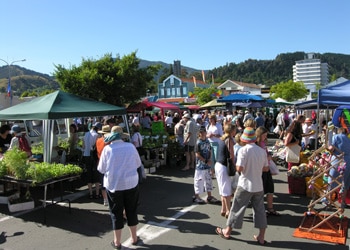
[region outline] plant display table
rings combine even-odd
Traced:
[[[39,187],[43,187],[44,189],[42,204],[42,205],[44,209],[44,223],[46,223],[46,209],[47,205],[53,205],[62,202],[67,202],[69,207],[69,212],[71,212],[71,204],[69,199],[64,199],[63,196],[63,182],[68,181],[72,181],[76,179],[80,178],[80,175],[72,175],[68,176],[64,176],[57,178],[50,179],[44,182],[39,183],[35,183],[35,186]],[[48,186],[55,183],[59,183],[60,184],[60,188],[61,194],[60,199],[55,201],[53,195],[50,203],[48,203],[47,198],[47,194]],[[6,176],[2,178],[1,177],[0,182],[4,182],[4,187],[6,187],[6,184],[9,183],[16,184],[27,187],[28,190],[30,186],[34,186],[32,181],[30,180],[19,180],[14,178],[10,176]],[[6,188],[4,191],[5,191],[6,194]]]

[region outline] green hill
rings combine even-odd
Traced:
[[[236,80],[249,83],[262,84],[270,86],[283,81],[293,80],[293,70],[292,68],[296,61],[305,59],[305,52],[296,52],[294,53],[279,54],[274,60],[260,60],[250,59],[238,64],[230,63],[208,71],[208,75],[214,74],[216,82],[222,82],[228,79]],[[328,63],[330,80],[331,82],[331,77],[337,78],[342,77],[350,79],[350,55],[330,53],[320,54],[315,52],[316,58],[321,59],[321,63]]]
[[[11,65],[11,89],[15,95],[21,95],[25,91],[35,91],[39,93],[44,90],[51,89],[58,89],[59,85],[54,79],[54,78],[48,75],[33,71],[16,65]],[[0,92],[7,92],[8,78],[8,66],[0,67]]]

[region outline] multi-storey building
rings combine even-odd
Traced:
[[[310,93],[307,95],[306,100],[313,99],[317,97],[317,84],[320,84],[322,86],[327,86],[329,77],[328,72],[328,63],[321,63],[321,60],[316,58],[314,53],[307,53],[304,60],[295,61],[296,63],[293,67],[293,82],[303,82]]]
[[[314,53],[308,53],[305,58],[306,59],[302,60],[296,61],[295,65],[293,65],[293,81],[296,82],[302,82],[306,85],[315,84],[321,84],[321,86],[324,86],[328,84],[328,77],[329,79],[328,70],[328,64],[326,63],[321,63],[321,60],[316,58]]]

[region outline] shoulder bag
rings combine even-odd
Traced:
[[[299,163],[300,159],[300,153],[301,147],[297,144],[290,146],[286,146],[286,162],[295,163]]]
[[[225,139],[228,140],[228,144],[227,146],[225,142],[226,148],[226,164],[228,176],[235,176],[236,172],[236,168],[234,164],[231,156],[230,153],[229,149],[230,145],[230,138]]]

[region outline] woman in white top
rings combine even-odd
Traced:
[[[221,137],[223,134],[223,132],[221,124],[217,122],[217,118],[215,114],[211,114],[209,118],[209,124],[207,127],[207,137],[210,143],[211,143],[212,151],[212,174],[214,174],[214,168],[217,156],[218,146],[218,141],[219,143]]]

